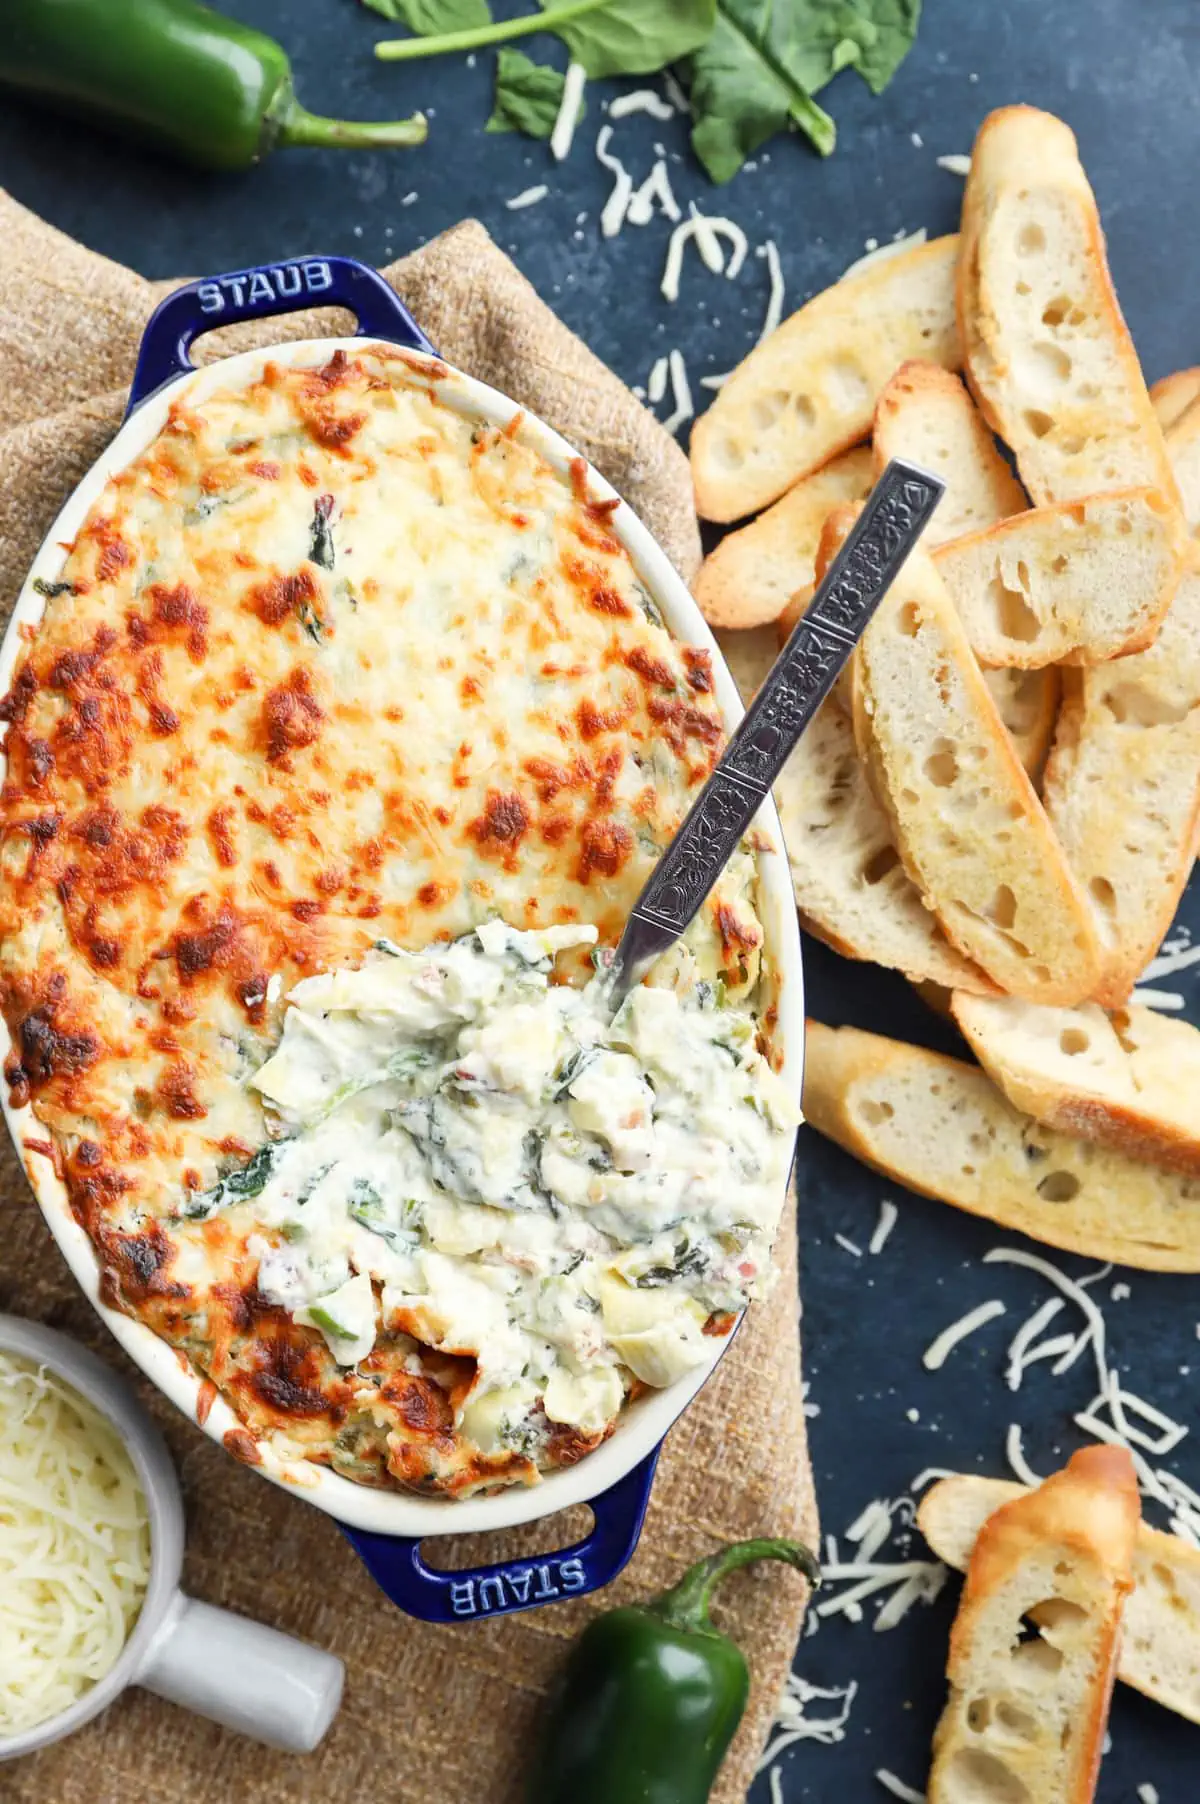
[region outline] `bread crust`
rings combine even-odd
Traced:
[[[1100,944],[1093,920],[976,663],[958,615],[927,554],[919,546],[910,556],[861,640],[853,662],[854,733],[874,791],[891,822],[897,848],[927,907],[935,913],[950,941],[1000,988],[1032,1000],[1070,1002],[1089,996],[1099,974]],[[848,511],[831,516],[823,538],[819,570],[829,563],[852,518]]]
[[[951,1694],[934,1736],[934,1757],[928,1787],[929,1804],[952,1804],[963,1796],[955,1772],[989,1772],[999,1784],[1006,1773],[1027,1797],[1055,1804],[1088,1804],[1094,1793],[1115,1672],[1124,1599],[1132,1587],[1132,1555],[1140,1508],[1133,1463],[1125,1449],[1103,1445],[1084,1448],[1038,1488],[1002,1505],[984,1523],[970,1556],[964,1590],[951,1635],[947,1671]],[[1021,1647],[1014,1645],[1027,1612],[1039,1625],[1049,1664],[1033,1687],[1015,1675]],[[1064,1628],[1052,1613],[1056,1605],[1074,1613]]]
[[[868,436],[877,395],[899,364],[917,354],[956,369],[962,361],[955,316],[954,273],[959,238],[949,236],[912,248],[824,290],[789,317],[740,364],[692,431],[691,460],[698,512],[705,518],[728,523],[769,505],[796,482]]]
[[[872,438],[877,476],[894,456],[908,457],[944,480],[946,489],[924,536],[928,548],[990,526],[1027,508],[1026,496],[958,375],[926,360],[909,360],[898,369],[881,392],[875,411]]]
[[[968,378],[986,419],[1013,449],[1024,484],[1036,504],[1053,503],[1120,486],[1150,486],[1179,502],[1160,428],[1111,279],[1099,213],[1069,126],[1052,115],[1027,106],[1010,106],[990,113],[977,135],[965,188],[957,285],[957,316]]]
[[[1064,1133],[1110,1146],[1132,1159],[1142,1159],[1200,1177],[1200,1031],[1187,1022],[1167,1018],[1136,1005],[1109,1019],[1096,1004],[1073,1010],[1045,1010],[1029,1005],[962,994],[951,999],[952,1015],[977,1058],[1015,1107]],[[1079,1049],[1065,1054],[1059,1049],[1073,1041]]]
[[[1200,1551],[1177,1537],[1139,1522],[1132,1559],[1133,1588],[1126,1602],[1117,1674],[1119,1680],[1191,1722],[1200,1724]],[[963,1571],[980,1526],[999,1506],[1030,1493],[1017,1483],[971,1475],[959,1475],[938,1481],[925,1492],[917,1511],[917,1526],[938,1558]]]
[[[801,480],[751,523],[727,535],[705,560],[693,584],[693,594],[707,622],[715,629],[746,630],[778,620],[798,591],[810,598],[821,530],[826,515],[836,504],[865,499],[873,483],[873,458],[866,446],[847,451]]]
[[[1200,366],[1194,366],[1171,373],[1152,384],[1148,390],[1150,401],[1165,433],[1200,396]]]
[[[1180,512],[1154,490],[1126,489],[1028,511],[938,547],[933,559],[960,613],[978,660],[991,667],[1036,668],[1055,663],[1093,664],[1143,651],[1153,644],[1183,575],[1188,542]],[[1014,616],[1006,630],[1004,608]]]
[[[978,1066],[884,1037],[809,1021],[803,1106],[808,1125],[893,1182],[1063,1250],[1148,1270],[1200,1272],[1200,1186],[1189,1176],[1131,1160],[1118,1152],[1047,1129],[1014,1108]]]

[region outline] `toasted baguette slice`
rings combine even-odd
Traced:
[[[858,758],[849,714],[830,696],[790,757],[774,789],[790,861],[797,904],[803,925],[844,956],[898,969],[918,980],[933,977],[939,985],[959,985],[956,993],[993,992],[988,980],[948,944],[936,920],[922,904],[892,844],[888,822],[873,797]],[[773,628],[743,633],[718,632],[717,640],[747,705],[773,663],[777,646]]]
[[[1073,1009],[1052,1009],[1010,998],[963,995],[953,998],[953,1014],[973,1053],[1016,1108],[1065,1133],[1112,1146],[1129,1155],[1200,1176],[1200,1032],[1191,1024],[1136,1005],[1109,1017],[1097,1004],[1085,1004]]]
[[[1200,403],[1194,403],[1179,416],[1166,433],[1167,448],[1179,491],[1184,519],[1190,532],[1194,535],[1200,532]]]
[[[1185,1175],[1135,1161],[1115,1151],[1047,1129],[1013,1107],[982,1070],[955,1059],[850,1028],[834,1029],[810,1022],[807,1037],[803,1107],[808,1124],[893,1181],[1061,1249],[1150,1270],[1200,1271],[1200,1183]]]
[[[1138,1525],[1132,1563],[1134,1587],[1126,1602],[1117,1678],[1192,1722],[1200,1724],[1200,1552],[1176,1536],[1153,1529],[1143,1522]],[[965,1569],[981,1529],[997,1508],[1031,1492],[1017,1483],[964,1475],[941,1480],[925,1492],[917,1512],[917,1525],[939,1559],[961,1571]]]
[[[928,554],[919,547],[910,555],[859,644],[853,672],[855,738],[910,875],[953,944],[1004,990],[1031,1000],[1066,1003],[1090,996],[1099,971],[1100,945],[1086,899],[1079,890],[1027,774],[1019,761],[971,650],[960,620]],[[847,518],[834,515],[822,543],[823,566]]]
[[[1051,666],[1041,670],[983,669],[982,675],[1012,742],[1016,754],[1035,786],[1039,784],[1055,731],[1061,687],[1058,671]]]
[[[811,595],[817,551],[823,522],[834,505],[865,499],[873,483],[873,461],[870,449],[863,446],[843,454],[796,484],[776,503],[746,527],[726,536],[703,564],[693,585],[694,596],[706,620],[715,628],[747,629],[777,620],[799,590]]]
[[[842,955],[900,970],[912,978],[964,984],[968,990],[989,993],[993,988],[984,975],[948,943],[935,916],[925,908],[895,849],[888,821],[872,794],[858,757],[850,719],[831,697],[792,753],[774,790],[802,923]]]
[[[955,317],[954,272],[959,240],[953,236],[927,243],[881,262],[817,295],[753,350],[719,391],[716,401],[692,430],[691,457],[698,512],[707,519],[728,522],[765,507],[803,477],[868,436],[878,395],[892,373],[904,360],[918,356],[955,369],[961,361]]]
[[[1149,395],[1164,432],[1168,431],[1196,399],[1200,398],[1200,367],[1192,367],[1169,374],[1150,386]]]
[[[966,1804],[966,1799],[993,1800],[999,1804],[1090,1804],[1095,1790],[1117,1662],[1125,1599],[1132,1587],[1132,1558],[1140,1507],[1133,1461],[1122,1447],[1094,1446],[1082,1450],[1037,1489],[1002,1505],[983,1525],[972,1550],[947,1662],[950,1696],[934,1735],[933,1760],[927,1790],[929,1804]]]
[[[779,648],[774,628],[769,626],[742,632],[716,630],[714,635],[744,704],[748,706],[776,659]]]
[[[1031,510],[941,547],[934,562],[958,609],[975,654],[987,666],[1032,668],[1062,662],[1091,664],[1143,650],[1153,642],[1182,576],[1187,538],[1179,511],[1154,491],[1134,490],[1099,494],[1084,500]]]
[[[1042,788],[1047,812],[1074,872],[1090,899],[1105,951],[1093,998],[1109,1008],[1121,1006],[1164,937],[1189,876],[1200,817],[1200,569],[1186,571],[1154,645],[1140,654],[1071,674]]]
[[[958,274],[958,316],[970,382],[990,423],[1014,451],[1022,479],[1035,504],[1069,501],[1110,488],[1149,487],[1177,500],[1162,435],[1110,277],[1098,211],[1069,127],[1051,114],[1015,105],[989,114],[977,136],[964,195],[962,252]]]
[[[878,475],[892,457],[907,457],[943,479],[947,486],[924,536],[927,547],[984,529],[1027,507],[1026,498],[959,377],[936,364],[912,360],[896,371],[883,390],[876,407],[872,440]]]

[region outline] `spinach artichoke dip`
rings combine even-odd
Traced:
[[[98,1255],[105,1301],[143,1320],[203,1376],[201,1417],[221,1394],[240,1422],[225,1444],[250,1463],[314,1461],[364,1483],[459,1497],[573,1463],[609,1435],[626,1401],[703,1363],[766,1278],[798,1113],[774,1072],[775,982],[757,913],[757,843],[749,835],[687,935],[611,1018],[601,969],[640,888],[719,754],[723,734],[706,651],[673,642],[580,462],[560,473],[521,425],[481,425],[451,371],[372,345],[315,366],[267,363],[237,385],[184,392],[152,445],[108,482],[69,549],[2,703],[6,768],[0,800],[0,1001],[12,1040],[4,1071],[30,1159],[52,1162]]]

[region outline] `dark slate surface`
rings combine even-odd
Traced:
[[[223,268],[307,250],[342,251],[382,261],[469,213],[479,216],[565,318],[631,383],[642,382],[662,347],[681,344],[693,375],[728,367],[752,342],[767,295],[765,266],[752,257],[736,286],[693,268],[675,309],[657,296],[666,232],[662,222],[603,245],[594,226],[609,180],[590,155],[601,94],[589,91],[589,121],[565,170],[553,171],[542,148],[517,137],[483,137],[491,81],[486,61],[380,69],[369,54],[381,25],[346,0],[239,0],[242,15],[287,38],[307,105],[371,117],[429,107],[433,133],[425,150],[383,158],[290,152],[246,178],[210,178],[154,164],[93,134],[0,102],[0,178],[19,198],[93,246],[154,276]],[[757,241],[772,235],[780,246],[791,306],[826,283],[874,237],[954,227],[961,183],[935,166],[936,155],[969,150],[975,126],[990,106],[1021,99],[1059,110],[1075,127],[1106,217],[1115,278],[1150,377],[1200,359],[1200,235],[1195,228],[1196,86],[1200,76],[1200,11],[1194,0],[1006,0],[929,0],[921,42],[883,101],[874,102],[853,76],[842,76],[826,96],[843,134],[839,154],[823,165],[799,141],[779,143],[719,199]],[[928,1463],[1001,1473],[1006,1425],[1021,1422],[1030,1459],[1041,1470],[1078,1443],[1070,1415],[1090,1401],[1092,1381],[1084,1364],[1057,1381],[1044,1368],[1014,1397],[1001,1384],[1002,1352],[1017,1324],[1048,1292],[1040,1277],[981,1265],[981,1254],[1007,1237],[950,1210],[899,1193],[900,1220],[883,1255],[858,1261],[833,1236],[866,1244],[887,1186],[807,1133],[802,1148],[806,1355],[814,1403],[813,1448],[826,1529],[840,1533],[873,1495],[898,1496]],[[860,1683],[848,1736],[838,1747],[801,1745],[783,1760],[787,1802],[885,1797],[871,1777],[880,1765],[919,1786],[941,1697],[941,1669],[954,1585],[932,1609],[919,1608],[889,1635],[835,1620],[800,1646],[797,1669],[816,1684]],[[1113,1357],[1143,1395],[1192,1422],[1200,1282],[1120,1272],[1131,1298],[1107,1304]],[[1164,1804],[1194,1799],[1199,1733],[1129,1692],[1118,1692],[1099,1796],[1106,1804],[1135,1799],[1138,1784],[1153,1783]],[[810,1009],[819,1016],[933,1041],[941,1031],[899,981],[810,949]],[[683,124],[634,119],[619,127],[620,149],[632,169],[648,168],[655,140],[667,146],[680,199],[715,200],[687,152]],[[999,1295],[1009,1313],[958,1350],[940,1375],[925,1374],[919,1356],[935,1332],[975,1303]],[[547,178],[554,196],[529,212],[508,213],[504,198]],[[1200,1454],[1189,1438],[1171,1460],[1183,1478],[1200,1485]],[[1169,981],[1200,1020],[1200,967]]]

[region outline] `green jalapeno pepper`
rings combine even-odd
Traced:
[[[193,0],[2,0],[0,7],[0,83],[210,168],[232,170],[250,167],[277,146],[294,144],[368,148],[419,145],[427,135],[424,116],[382,123],[342,121],[310,114],[295,100],[289,58],[274,40]]]
[[[820,1580],[816,1561],[804,1546],[785,1539],[754,1539],[734,1544],[692,1566],[676,1586],[647,1604],[615,1609],[592,1620],[571,1652],[526,1794],[527,1804],[704,1804],[744,1709],[750,1684],[747,1663],[739,1647],[712,1624],[707,1608],[714,1588],[729,1572],[762,1559],[782,1560],[801,1570],[815,1586]]]

